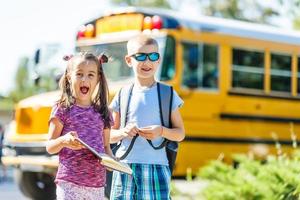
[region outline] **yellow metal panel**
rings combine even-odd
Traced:
[[[292,96],[297,96],[297,89],[298,75],[297,71],[298,73],[297,58],[298,60],[297,55],[298,54],[293,54],[292,59],[292,75],[291,79],[292,83],[291,86],[292,84]]]
[[[270,78],[271,74],[271,58],[270,51],[271,50],[267,49],[265,51],[265,67],[264,84],[264,90],[266,94],[269,94],[271,91],[271,76]]]

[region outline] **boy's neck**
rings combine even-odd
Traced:
[[[146,79],[136,78],[135,83],[137,86],[150,88],[151,87],[156,83],[154,82],[156,82],[154,78],[152,79]]]

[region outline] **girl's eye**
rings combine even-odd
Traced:
[[[94,74],[89,74],[88,76],[91,78],[95,77],[94,76]]]
[[[76,77],[82,77],[83,74],[81,73],[76,73]]]

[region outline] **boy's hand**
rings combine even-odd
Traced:
[[[78,150],[84,148],[84,147],[80,142],[75,139],[79,137],[78,136],[77,132],[73,131],[71,131],[69,132],[63,136],[62,135],[63,139],[63,146],[69,148],[73,150]]]
[[[156,138],[162,136],[163,128],[162,126],[158,125],[151,125],[153,126],[142,127],[144,128],[139,128],[139,135],[147,139],[151,140]]]
[[[129,124],[127,125],[126,126],[126,127],[122,129],[122,133],[123,137],[127,137],[132,138],[137,134],[139,130],[135,124]]]

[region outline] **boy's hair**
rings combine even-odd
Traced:
[[[153,38],[149,36],[142,34],[141,34],[136,37],[130,39],[127,43],[127,51],[129,54],[131,50],[137,45],[142,46],[149,45],[153,45],[158,47],[158,45],[157,41]]]
[[[95,62],[98,67],[98,75],[99,77],[98,90],[96,95],[92,101],[92,104],[96,111],[100,113],[104,121],[105,128],[110,128],[110,123],[111,119],[109,114],[108,103],[109,92],[107,83],[102,66],[102,64],[108,62],[108,57],[102,53],[98,57],[93,54],[89,52],[82,52],[74,56],[70,55],[63,58],[68,62],[67,67],[59,82],[59,86],[62,92],[61,96],[57,103],[68,110],[75,102],[74,98],[71,91],[71,84],[68,78],[69,74],[73,68],[75,64],[79,64],[82,62],[88,61]],[[79,63],[74,62],[79,59],[83,59]]]

